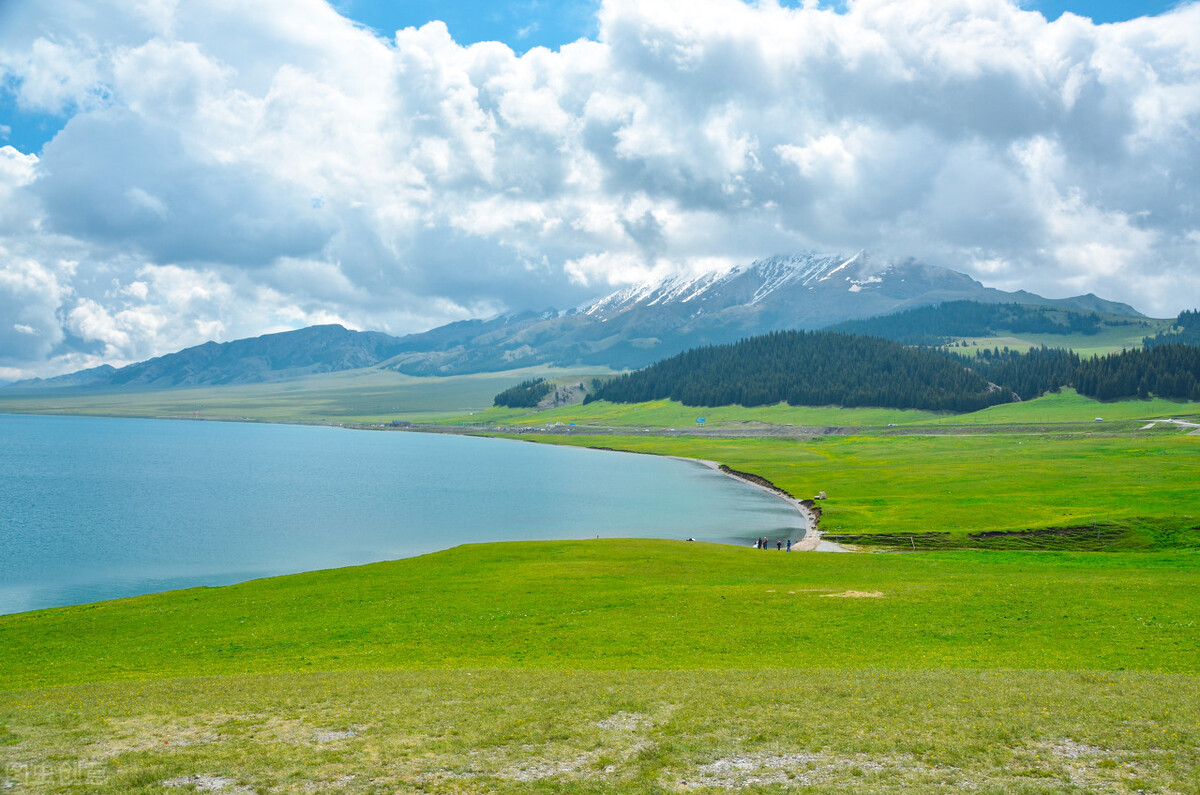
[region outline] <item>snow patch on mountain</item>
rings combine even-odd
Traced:
[[[837,273],[843,270],[861,259],[865,260],[865,251],[860,251],[852,257],[846,260],[836,267],[824,274],[819,280],[823,281],[827,280]]]
[[[736,282],[746,280],[755,289],[747,304],[752,305],[760,304],[769,297],[794,285],[807,286],[822,281],[854,264],[866,266],[866,255],[861,251],[853,256],[808,254],[770,257],[758,260],[746,266],[736,266],[727,270],[702,273],[698,275],[679,275],[624,288],[581,310],[587,315],[605,320],[639,306],[645,307],[675,303],[696,303],[715,296]],[[703,310],[697,307],[697,315]]]
[[[845,261],[841,255],[827,256],[805,255],[798,257],[774,257],[752,263],[747,270],[762,279],[762,284],[751,299],[750,304],[758,304],[771,295],[795,283],[806,286],[814,282],[823,280],[852,262],[854,258]]]
[[[687,303],[701,295],[714,284],[723,280],[731,271],[704,272],[698,275],[677,275],[661,280],[647,282],[622,289],[582,309],[585,314],[605,320],[636,306],[650,306],[676,302]]]

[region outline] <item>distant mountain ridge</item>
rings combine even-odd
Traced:
[[[10,385],[8,389],[23,388],[89,386],[151,388],[257,383],[317,373],[333,372],[375,365],[392,355],[399,339],[383,333],[351,331],[337,324],[315,326],[222,343],[211,342],[117,369],[107,365],[55,378],[26,380]]]
[[[700,345],[725,343],[774,331],[819,329],[838,322],[887,314],[907,309],[958,300],[1047,306],[1069,311],[1096,312],[1143,317],[1131,306],[1090,295],[1051,300],[1025,291],[1008,292],[986,287],[965,274],[911,260],[876,263],[865,251],[850,256],[819,254],[771,257],[721,272],[675,277],[619,290],[589,305],[564,314],[548,312],[506,316],[488,321],[471,321],[404,338],[404,351],[388,366],[413,375],[437,375],[547,364],[604,365],[617,368],[636,368]]]
[[[357,332],[332,324],[223,343],[212,342],[118,369],[104,366],[56,378],[18,382],[5,389],[69,387],[157,388],[263,382],[310,374],[378,366],[413,375],[447,375],[505,370],[538,365],[595,365],[619,369],[640,367],[697,346],[727,343],[773,331],[819,329],[835,323],[952,301],[1023,304],[1142,317],[1133,307],[1089,295],[1051,300],[1024,291],[1008,292],[986,287],[965,274],[910,259],[877,263],[864,251],[853,255],[808,254],[771,257],[725,271],[675,277],[619,290],[591,304],[564,312],[553,309],[508,314],[485,320],[462,321],[399,338],[378,332]]]

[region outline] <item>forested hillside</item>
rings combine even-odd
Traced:
[[[1096,312],[1082,312],[1012,303],[995,304],[972,301],[953,301],[932,306],[920,307],[889,315],[844,322],[828,327],[827,331],[875,336],[914,345],[938,346],[954,338],[994,336],[1001,333],[1060,334],[1096,334],[1104,324]],[[1133,323],[1138,321],[1125,319],[1121,323]]]
[[[1022,399],[1030,399],[1065,386],[1072,386],[1081,394],[1101,400],[1154,396],[1173,399],[1200,400],[1200,346],[1177,344],[1157,344],[1143,349],[1129,350],[1084,360],[1068,350],[1040,348],[1022,354],[1006,350],[981,351],[973,358],[968,360],[969,366],[991,381],[1012,390]]]
[[[1152,395],[1165,398],[1200,400],[1200,346],[1180,344],[1161,344],[1146,349],[1126,351],[1082,361],[1073,384],[1080,393],[1103,400],[1134,396],[1144,398]]]
[[[493,406],[498,407],[521,408],[533,408],[554,389],[554,385],[543,378],[535,378],[523,382],[502,392],[495,396]]]
[[[978,351],[974,357],[967,360],[968,366],[992,382],[1010,389],[1022,400],[1028,400],[1075,383],[1080,363],[1080,357],[1072,351],[1059,348],[1043,348],[1033,348],[1027,353],[995,349]]]
[[[878,338],[823,332],[788,331],[750,338],[733,344],[698,348],[603,383],[588,399],[627,403],[669,398],[690,406],[744,405],[751,406],[771,404],[865,406],[956,411],[972,411],[1014,399],[1011,391],[990,387],[986,379],[952,357]]]
[[[1154,336],[1144,338],[1143,344],[1148,347],[1163,345],[1177,344],[1200,345],[1200,310],[1185,310],[1178,315],[1175,325],[1176,329],[1169,332],[1161,332]]]

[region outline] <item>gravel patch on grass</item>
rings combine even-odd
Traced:
[[[630,713],[619,711],[611,716],[596,722],[596,725],[602,728],[629,731],[638,730],[652,726],[653,722],[647,715],[636,713]]]
[[[252,791],[247,788],[235,786],[235,780],[220,776],[204,775],[195,775],[179,777],[163,781],[163,786],[175,788],[182,787],[188,787],[197,792],[205,792],[216,791],[232,793],[248,793]]]
[[[345,731],[319,731],[313,737],[313,741],[319,744],[330,743],[355,737],[357,733],[347,730]]]
[[[700,789],[739,790],[753,787],[776,786],[816,786],[838,782],[851,783],[862,792],[873,779],[899,782],[911,779],[904,774],[915,769],[927,774],[934,769],[918,764],[909,756],[838,755],[826,752],[799,752],[779,754],[761,752],[722,757],[697,767],[693,773],[684,775],[672,784],[674,789],[686,791]],[[946,770],[940,772],[944,778]]]

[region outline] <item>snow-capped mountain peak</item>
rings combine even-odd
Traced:
[[[702,273],[698,275],[675,275],[662,280],[651,281],[621,289],[592,304],[582,311],[586,314],[603,319],[623,312],[636,306],[650,306],[674,302],[690,302],[733,271],[723,272],[718,271]]]
[[[787,292],[790,287],[813,285],[847,269],[855,275],[861,275],[867,264],[867,255],[861,251],[851,257],[810,253],[786,256],[773,256],[727,270],[702,273],[698,275],[677,275],[624,288],[581,310],[587,315],[605,320],[638,307],[662,306],[670,304],[693,304],[694,314],[704,312],[703,305],[711,303],[718,307],[736,304],[759,305],[781,291]]]

